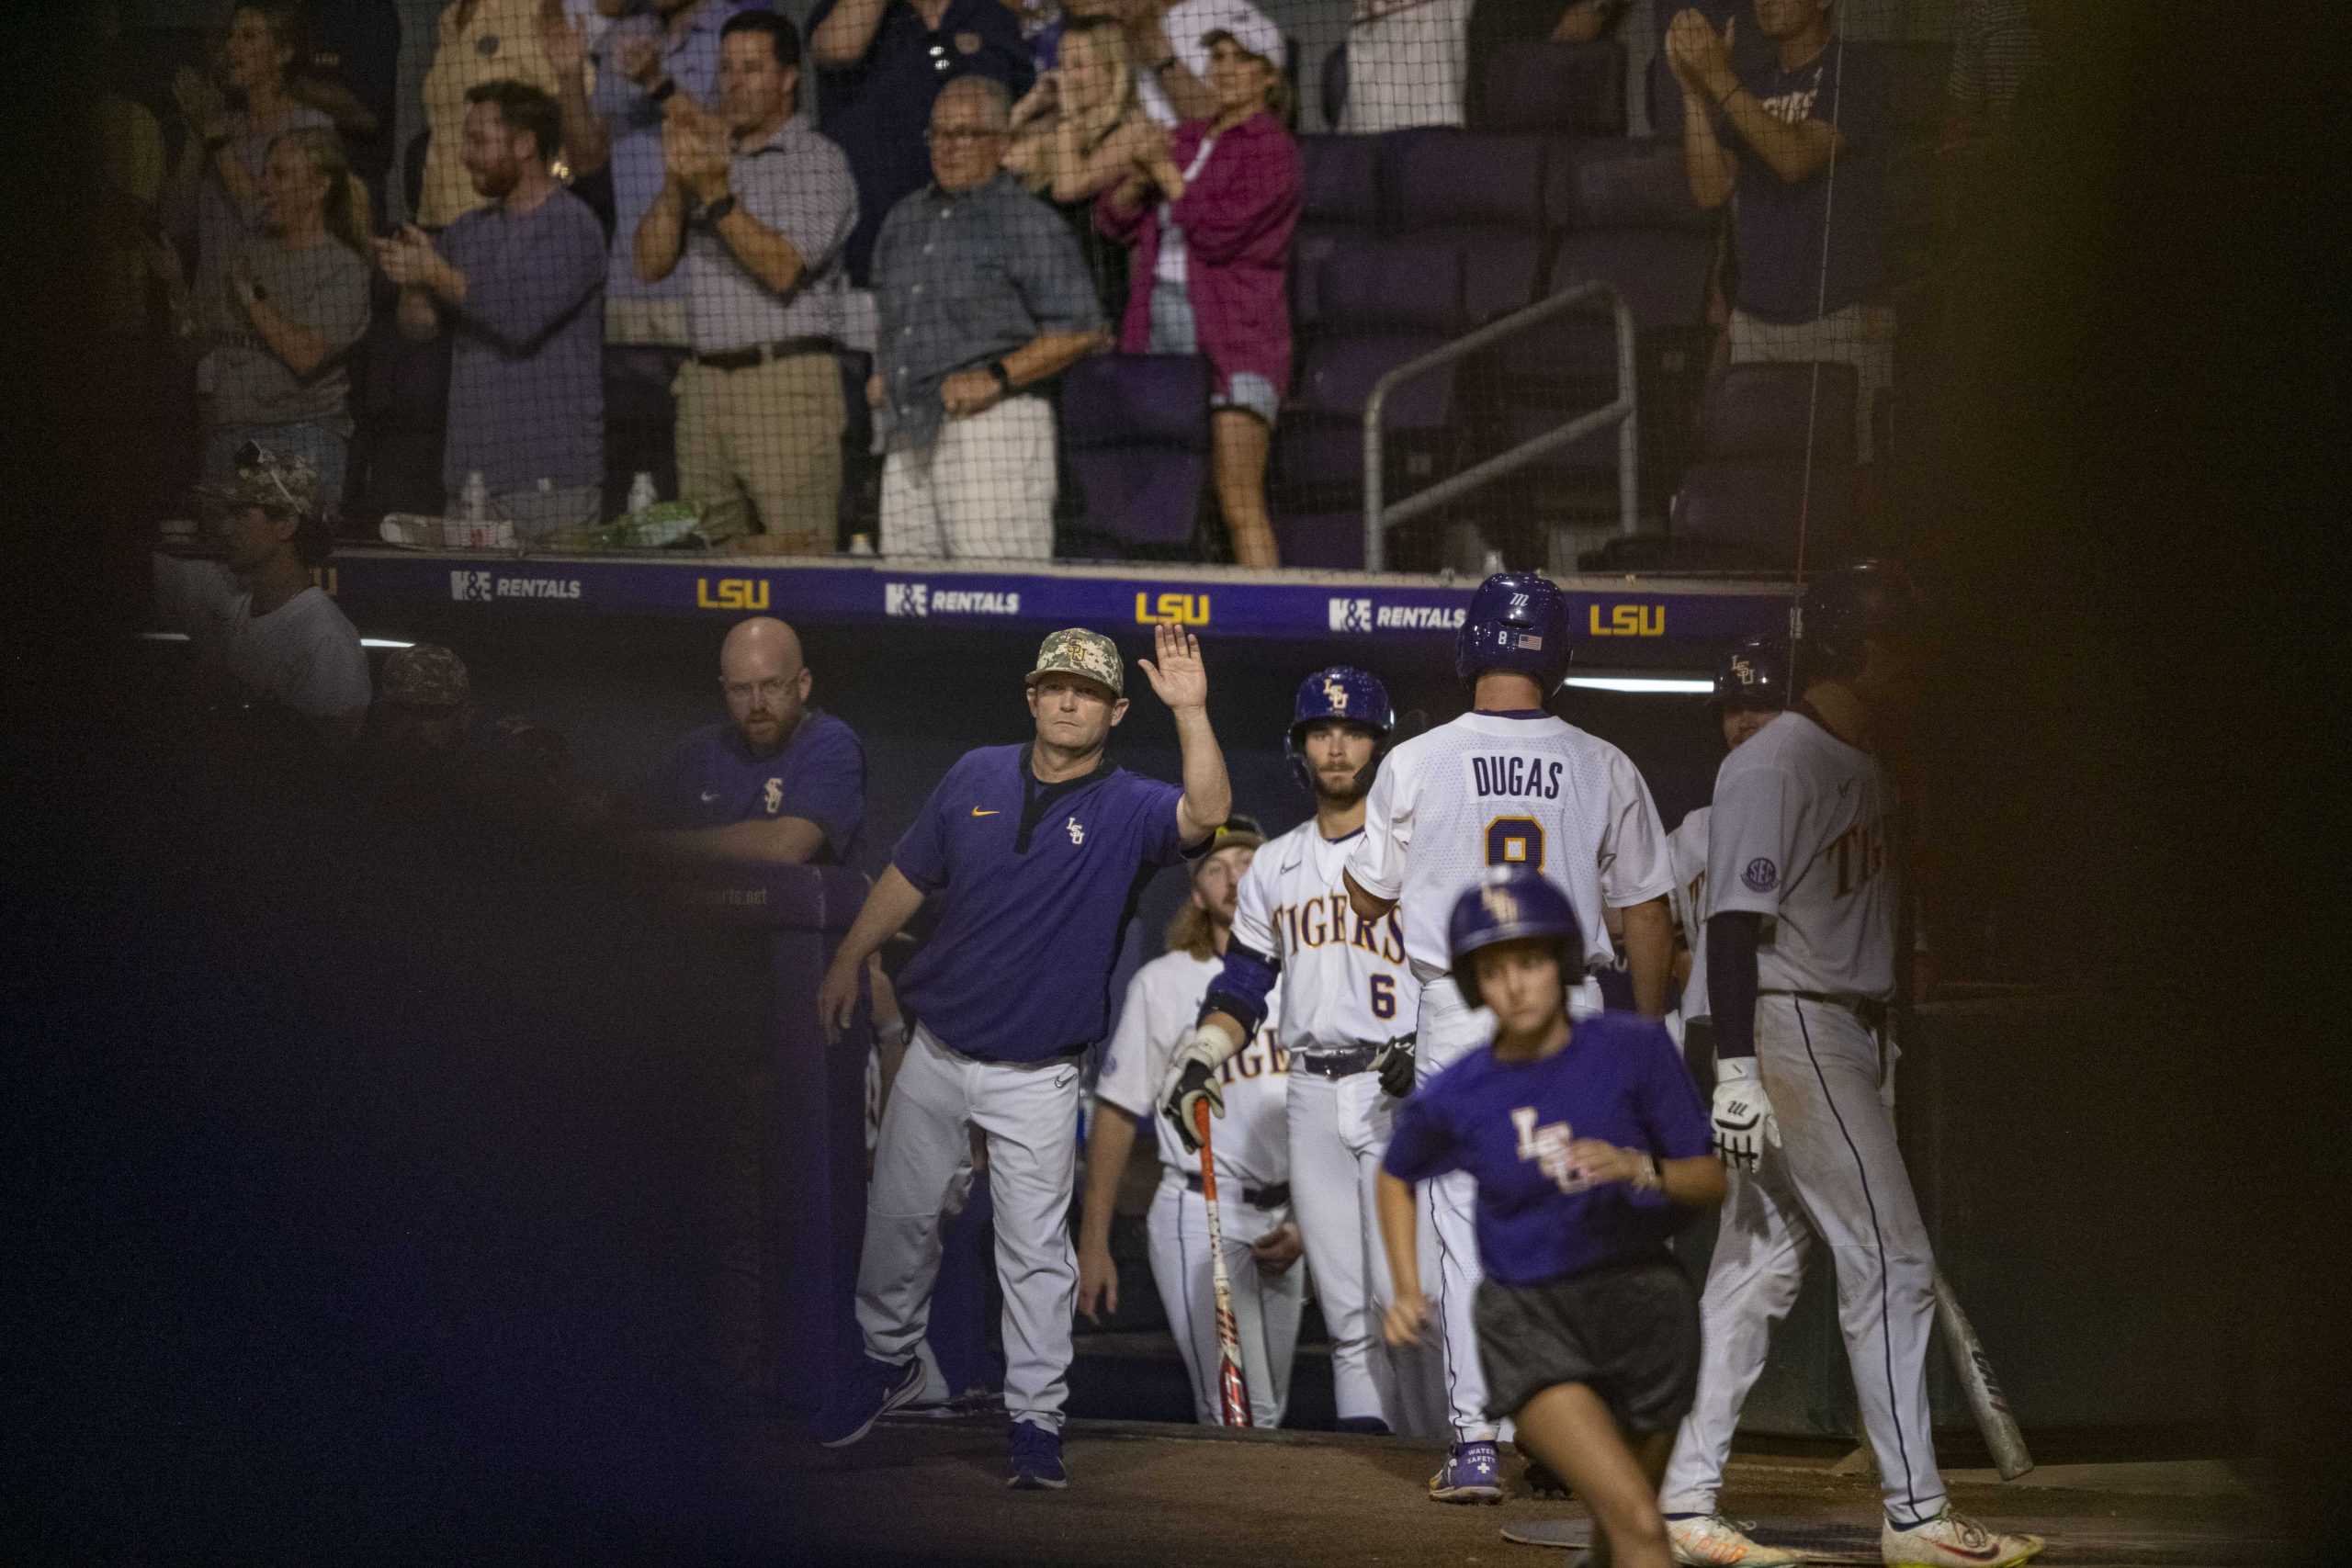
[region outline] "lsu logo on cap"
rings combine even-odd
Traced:
[[[1326,677],[1322,686],[1323,694],[1332,710],[1336,713],[1344,715],[1349,705],[1349,693],[1345,685],[1336,677]]]

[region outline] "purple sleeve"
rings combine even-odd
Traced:
[[[1143,862],[1159,867],[1177,863],[1184,858],[1184,849],[1177,821],[1177,808],[1183,793],[1180,787],[1155,780],[1139,780],[1135,807],[1141,813],[1140,836]]]
[[[796,755],[785,792],[786,814],[810,821],[822,829],[836,859],[843,855],[862,827],[865,807],[865,761],[860,741],[845,724],[829,723]]]
[[[944,885],[947,875],[946,803],[961,765],[949,771],[924,804],[894,849],[891,863],[912,885],[928,893]]]
[[[1463,1168],[1456,1139],[1444,1114],[1444,1097],[1437,1092],[1441,1084],[1434,1082],[1419,1089],[1402,1102],[1394,1119],[1392,1134],[1382,1162],[1384,1171],[1408,1182],[1424,1181]]]
[[[1170,205],[1170,218],[1183,230],[1188,253],[1210,266],[1250,261],[1278,268],[1285,264],[1302,204],[1302,163],[1295,141],[1279,129],[1261,129],[1252,134],[1227,133],[1181,197]]]
[[[1661,1160],[1693,1157],[1712,1152],[1712,1129],[1707,1110],[1702,1106],[1690,1073],[1663,1024],[1650,1023],[1645,1029],[1642,1092],[1642,1117],[1651,1153]]]
[[[450,232],[450,261],[467,275],[467,299],[458,312],[469,326],[510,351],[527,349],[570,318],[605,284],[607,263],[602,231],[592,214],[565,192],[549,197],[549,204],[564,204],[539,231],[529,266],[503,268],[468,259],[477,249],[469,238],[487,219],[469,216]]]

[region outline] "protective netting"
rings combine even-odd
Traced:
[[[1889,541],[1940,337],[1937,280],[1957,256],[1983,154],[2033,78],[2040,52],[2023,0],[1411,0],[1327,6],[1122,0],[1013,8],[992,0],[831,0],[772,22],[720,1],[461,0],[406,8],[396,39],[357,20],[394,8],[238,6],[228,26],[125,33],[102,107],[100,156],[120,215],[103,266],[141,449],[122,482],[146,516],[175,513],[190,479],[222,476],[247,442],[309,459],[345,536],[455,547],[860,551],[1005,560],[1131,557],[1327,567],[1653,566],[1777,570]]]

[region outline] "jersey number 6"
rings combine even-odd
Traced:
[[[1521,817],[1498,818],[1490,823],[1486,832],[1486,858],[1487,866],[1513,866],[1536,871],[1544,870],[1545,840],[1542,826],[1534,818]]]
[[[1374,975],[1369,977],[1370,1007],[1374,1017],[1383,1020],[1391,1020],[1396,1016],[1396,1009],[1393,976],[1388,975]]]

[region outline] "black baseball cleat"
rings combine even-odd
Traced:
[[[922,1389],[923,1367],[919,1357],[898,1366],[864,1354],[855,1365],[845,1371],[813,1426],[813,1434],[820,1444],[831,1448],[846,1447],[863,1438],[883,1414],[913,1402]]]
[[[1011,1427],[1011,1463],[1008,1485],[1014,1489],[1064,1489],[1068,1484],[1068,1473],[1062,1459],[1060,1434],[1028,1421],[1017,1421]]]

